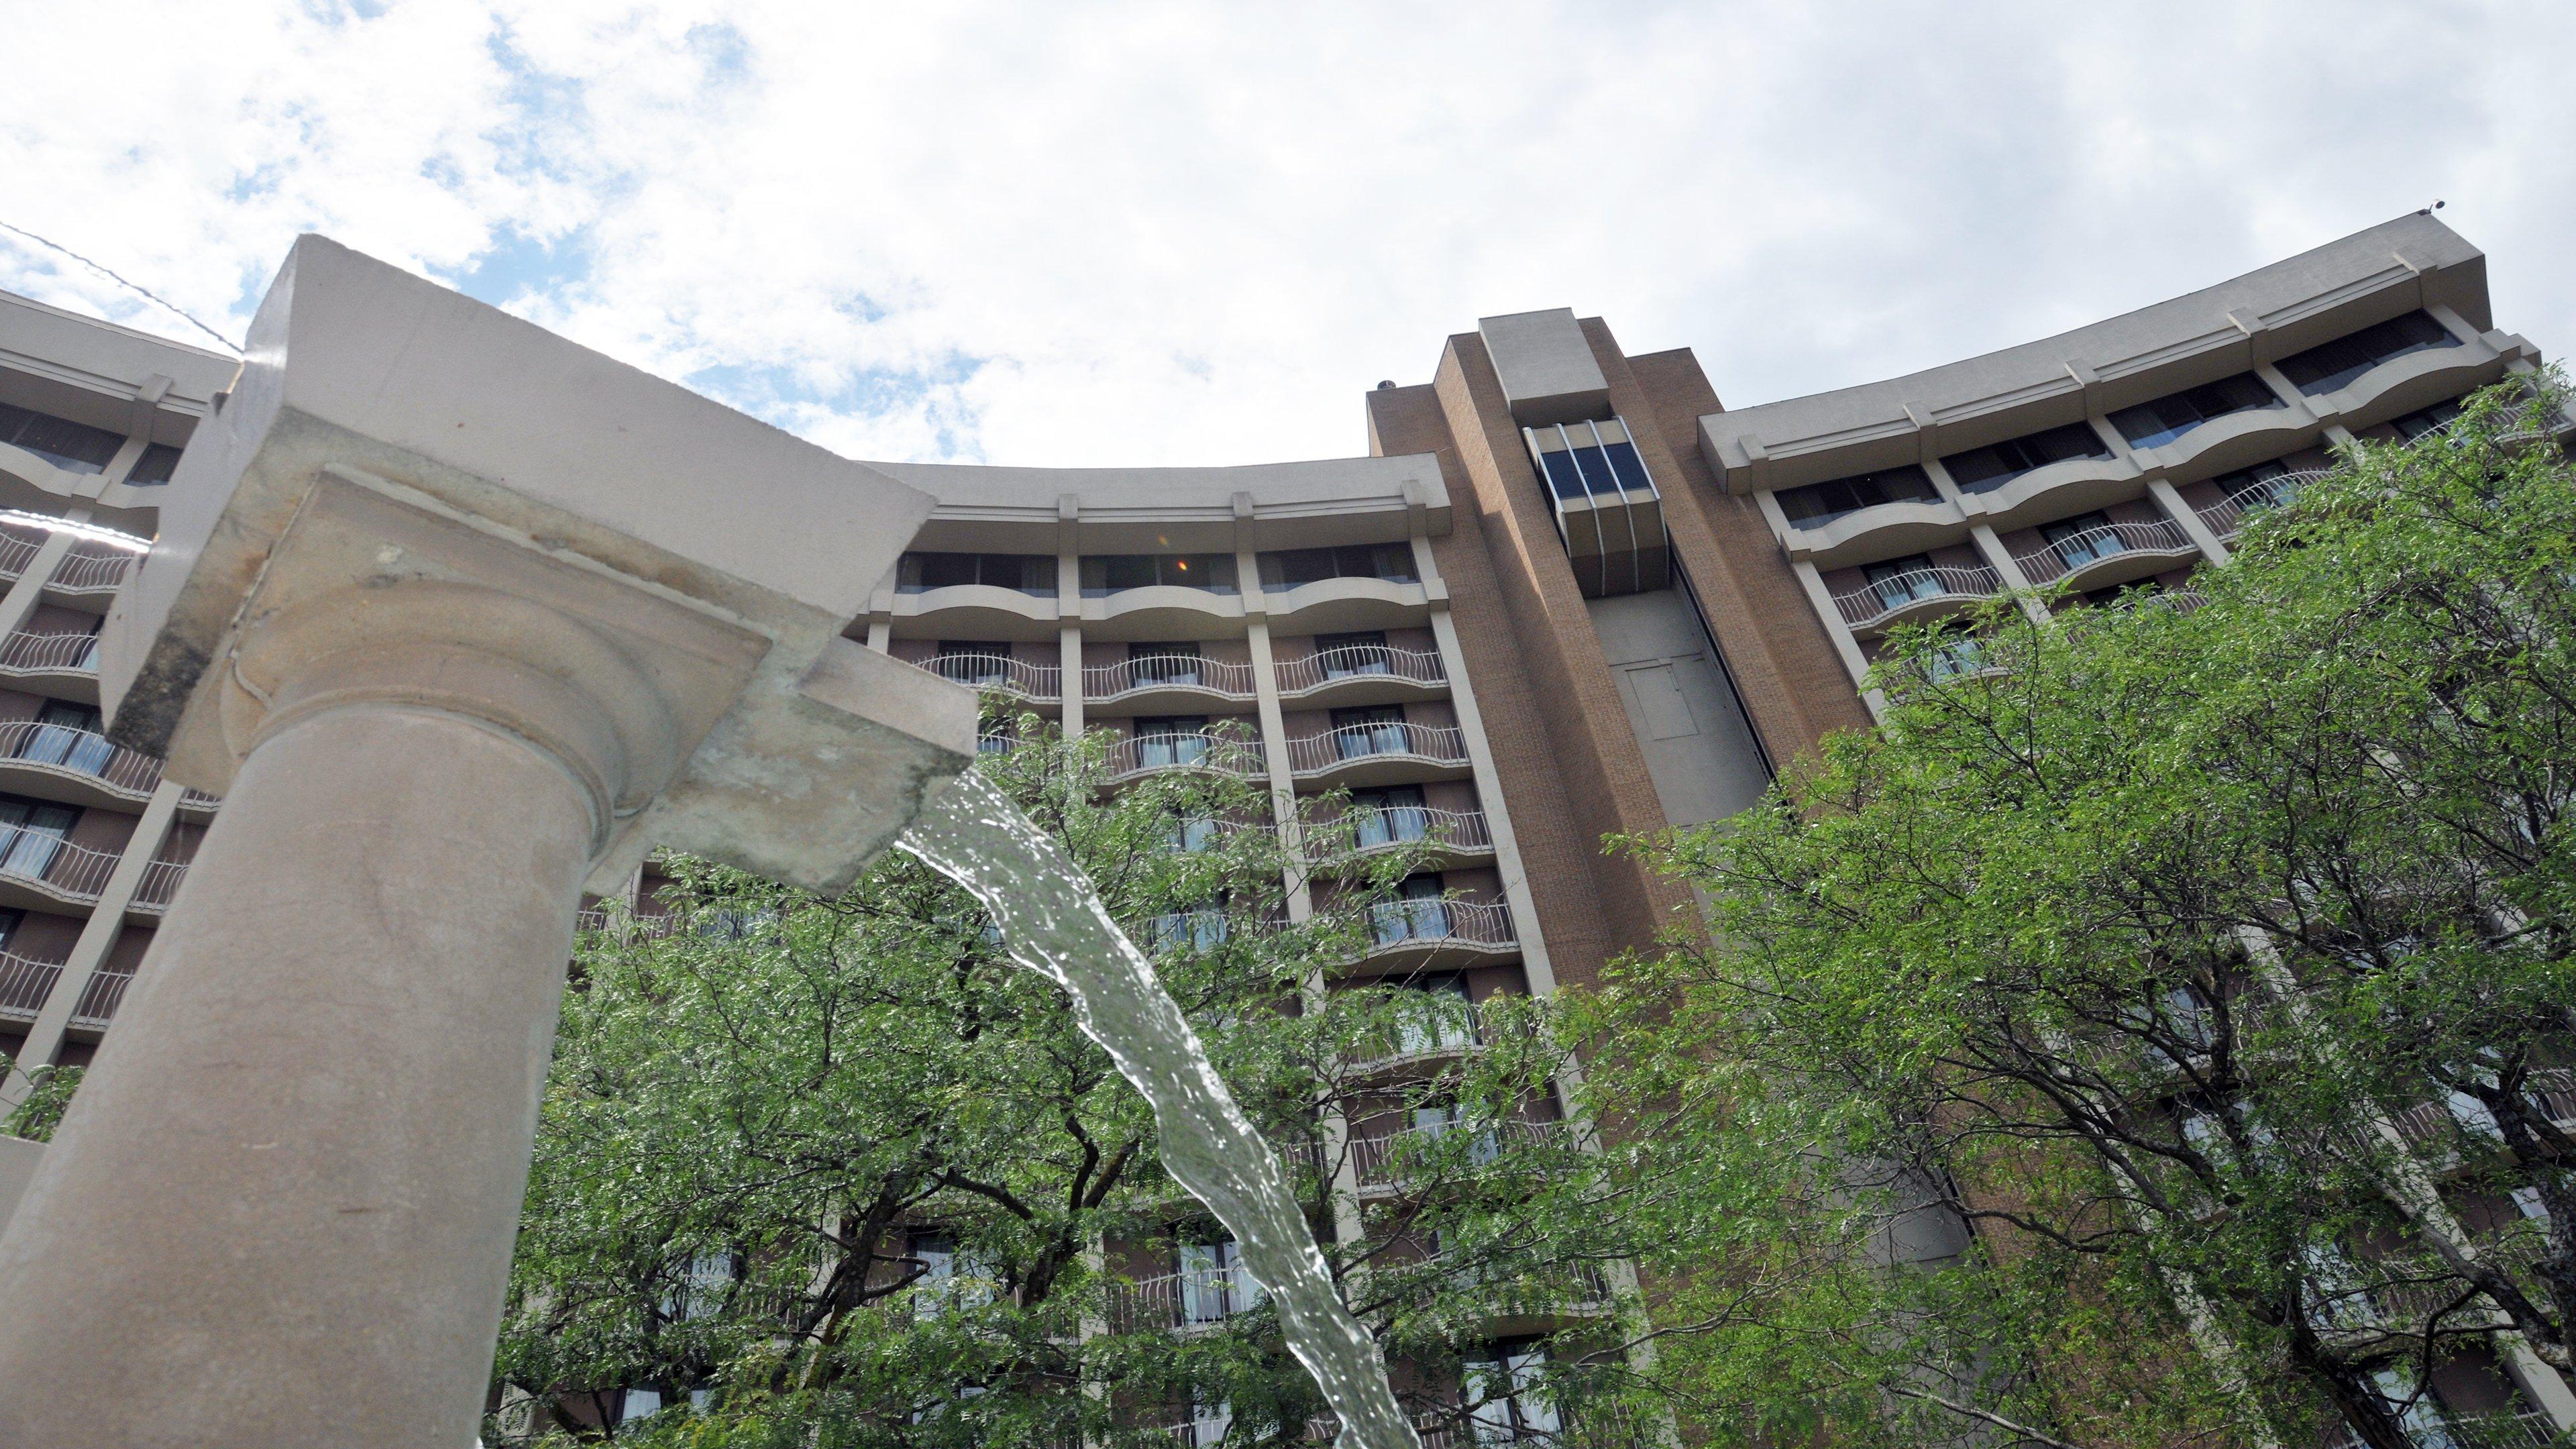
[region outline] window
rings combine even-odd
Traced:
[[[0,795],[0,873],[41,880],[61,848],[65,837],[78,819],[79,811],[57,805]]]
[[[91,475],[102,472],[125,442],[122,435],[7,404],[0,404],[0,441],[39,456],[61,470]]]
[[[2026,472],[2071,458],[2111,458],[2112,450],[2090,424],[2076,423],[2048,429],[1985,447],[1946,456],[1941,460],[1955,483],[1965,492],[1980,493],[1993,490]]]
[[[63,701],[47,701],[36,717],[34,728],[23,734],[16,756],[36,763],[62,765],[93,777],[104,772],[115,749],[100,733],[101,717],[97,708]]]
[[[1775,495],[1787,519],[1793,524],[1810,525],[1825,522],[1863,508],[1904,501],[1935,501],[1940,496],[1920,466],[1909,464],[1781,491]]]
[[[1221,593],[1237,592],[1236,560],[1232,554],[1193,554],[1089,555],[1080,560],[1082,593],[1087,597],[1100,597],[1130,589],[1155,586],[1189,587]]]
[[[1453,975],[1419,978],[1404,982],[1400,988],[1405,998],[1400,1004],[1400,1033],[1401,1055],[1415,1055],[1462,1048],[1474,1044],[1471,998],[1465,978]]]
[[[980,688],[1000,687],[1009,683],[1008,666],[1012,649],[1007,643],[943,640],[937,644],[932,669],[942,677],[958,683]]]
[[[1398,704],[1335,709],[1330,715],[1337,758],[1347,760],[1383,754],[1403,753],[1409,748],[1403,710]]]
[[[1230,1401],[1219,1399],[1214,1401],[1194,1400],[1186,1443],[1189,1449],[1217,1449],[1229,1432],[1231,1424]]]
[[[1617,418],[1595,422],[1547,426],[1524,430],[1548,488],[1561,501],[1593,496],[1616,500],[1624,492],[1655,494],[1654,484],[1623,425]]]
[[[1864,578],[1873,589],[1882,609],[1895,609],[1911,602],[1940,596],[1945,592],[1929,555],[1916,555],[1864,567]]]
[[[165,485],[171,480],[182,449],[166,445],[154,444],[146,448],[127,478],[127,485],[142,487]]]
[[[1156,918],[1150,929],[1149,955],[1181,950],[1211,951],[1222,945],[1228,937],[1228,925],[1221,901],[1192,911],[1169,913]]]
[[[1198,853],[1215,848],[1221,839],[1218,820],[1205,816],[1176,816],[1172,818],[1167,827],[1166,846],[1172,853]]]
[[[1987,667],[1983,642],[1975,637],[1963,637],[1945,642],[1935,648],[1928,657],[1927,666],[1929,677],[1936,682],[1959,678],[1979,672]]]
[[[2410,442],[2427,434],[2446,427],[2459,416],[2460,408],[2458,400],[2448,400],[2393,420],[2391,425],[2403,439]]]
[[[2277,367],[2305,395],[2313,396],[2333,392],[2371,369],[2400,357],[2424,350],[2461,346],[2460,340],[2428,314],[2419,309],[2280,360]]]
[[[2285,407],[2284,403],[2256,376],[2249,371],[2109,414],[2109,420],[2135,448],[2152,448],[2174,440],[2206,422],[2243,411]]]
[[[1397,886],[1396,899],[1371,904],[1371,923],[1376,944],[1389,947],[1411,939],[1443,940],[1450,935],[1443,877],[1437,872],[1412,875]]]
[[[1466,1360],[1464,1385],[1475,1443],[1481,1446],[1509,1444],[1531,1440],[1553,1443],[1561,1430],[1561,1421],[1544,1388],[1548,1357],[1541,1347],[1499,1345],[1485,1354]]]
[[[2105,514],[2094,512],[2042,526],[2041,532],[2068,571],[2125,551],[2126,545]]]
[[[980,585],[1051,597],[1057,593],[1057,561],[1052,555],[921,552],[906,552],[898,562],[897,591],[912,593],[957,586]]]
[[[1185,642],[1139,643],[1129,645],[1129,666],[1133,685],[1199,686],[1205,682],[1200,644]]]
[[[692,1256],[682,1270],[679,1283],[665,1298],[662,1307],[663,1316],[668,1320],[685,1322],[702,1318],[716,1311],[738,1275],[736,1260],[731,1253],[700,1253]]]
[[[1413,842],[1427,838],[1429,821],[1423,790],[1418,786],[1397,786],[1352,792],[1352,814],[1357,846],[1363,848]]]
[[[2298,492],[2296,484],[2283,481],[2289,470],[2276,460],[2224,475],[2212,480],[2224,497],[2245,509],[2279,506],[2292,500]]]
[[[918,1230],[911,1235],[909,1256],[924,1268],[913,1288],[915,1316],[920,1319],[934,1318],[951,1309],[974,1310],[993,1302],[993,1283],[988,1269],[972,1255],[961,1253],[948,1233]]]
[[[1389,543],[1265,552],[1259,555],[1260,577],[1265,587],[1286,588],[1342,577],[1375,578],[1391,582],[1412,582],[1416,580],[1412,550],[1407,543]]]
[[[1138,766],[1145,767],[1197,764],[1206,758],[1209,742],[1206,716],[1189,717],[1139,717],[1134,725]]]
[[[1314,641],[1317,659],[1327,680],[1389,673],[1387,638],[1382,630],[1318,635]]]
[[[12,909],[0,909],[0,950],[8,949],[23,921],[24,911]],[[2533,1201],[2538,1202],[2537,1189],[2526,1189],[2534,1194]],[[2535,1215],[2546,1217],[2545,1212]]]
[[[1231,1239],[1207,1244],[1183,1244],[1179,1251],[1182,1316],[1186,1323],[1216,1322],[1232,1315],[1250,1311],[1262,1301],[1264,1290],[1244,1262],[1240,1244]]]

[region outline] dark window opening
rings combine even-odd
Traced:
[[[2287,406],[2256,376],[2249,371],[2109,414],[2109,420],[2135,448],[2152,448],[2171,441],[2209,421],[2245,411],[2280,408]]]
[[[1410,545],[1395,543],[1273,551],[1259,555],[1260,576],[1265,587],[1288,588],[1335,578],[1375,578],[1392,582],[1414,582],[1416,577]]]
[[[1939,494],[1920,465],[1909,465],[1863,473],[1778,492],[1775,496],[1788,520],[1794,524],[1820,523],[1861,509],[1896,502],[1937,500]]]
[[[101,473],[125,442],[123,435],[6,404],[0,404],[0,441],[37,455],[64,471],[87,474]]]
[[[1222,593],[1237,592],[1236,560],[1232,554],[1173,554],[1093,555],[1080,560],[1082,592],[1088,597],[1099,597],[1129,589],[1157,586],[1188,587]]]
[[[957,586],[980,585],[1051,597],[1057,593],[1056,557],[1049,555],[926,552],[907,552],[898,564],[898,592],[912,593]]]
[[[2079,423],[2049,429],[1945,457],[1941,460],[1955,483],[1964,491],[1982,493],[1998,487],[2027,472],[2070,458],[2111,458],[2113,450],[2089,424]]]
[[[2281,359],[2279,369],[2303,394],[2312,396],[2333,392],[2368,371],[2393,359],[2421,351],[2460,346],[2462,342],[2428,314],[2418,310]]]

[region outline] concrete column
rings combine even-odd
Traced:
[[[0,1111],[23,1103],[33,1086],[29,1072],[56,1061],[68,1026],[90,983],[122,934],[125,916],[164,838],[185,790],[167,779],[157,786],[18,1053],[16,1067],[0,1085]]]
[[[1845,622],[1827,590],[1815,565],[1805,560],[1795,560],[1792,568],[1856,687],[1863,689],[1865,697],[1877,693],[1865,687],[1870,665],[1850,626]],[[1878,713],[1878,705],[1872,704],[1873,714]]]
[[[1082,733],[1086,723],[1083,671],[1083,640],[1079,620],[1067,620],[1059,625],[1060,702],[1063,733],[1069,738]]]
[[[1979,522],[1971,525],[1971,538],[1980,554],[2002,579],[2027,617],[2040,624],[2048,623],[2052,615],[2036,599],[2033,586],[2016,561],[2004,547],[1997,533],[1990,524]]]
[[[10,584],[5,595],[0,595],[0,641],[22,629],[40,603],[43,589],[68,554],[76,536],[70,533],[56,530],[47,539],[19,577]],[[86,507],[76,507],[66,512],[68,521],[85,521],[90,513]]]
[[[10,1314],[0,1321],[0,1383],[46,1388],[0,1402],[0,1441],[29,1444],[313,1446],[361,1443],[458,1449],[474,1440],[577,906],[602,803],[566,761],[523,737],[463,714],[379,697],[292,717],[251,750],[57,1143],[0,1246],[0,1272],[16,1302],[114,1302],[114,1315]]]
[[[2151,496],[2196,545],[2206,560],[2214,565],[2225,565],[2231,557],[2223,543],[2167,479],[2158,475],[2148,485]]]

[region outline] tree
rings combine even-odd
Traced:
[[[1660,1369],[1727,1443],[1823,1429],[1858,1442],[2307,1443],[2339,1421],[2376,1449],[2405,1449],[2437,1371],[2489,1355],[2514,1372],[2568,1367],[2576,1286],[2570,931],[2576,924],[2576,478],[2556,443],[2559,391],[2513,384],[2477,396],[2448,429],[2410,444],[2352,444],[2329,476],[2250,522],[2230,567],[2204,572],[2193,592],[2055,613],[2043,625],[2005,601],[1970,617],[1978,667],[1962,671],[1957,625],[1903,637],[1876,676],[1890,702],[1880,730],[1836,736],[1743,818],[1630,844],[1699,890],[1717,942],[1680,938],[1588,1005],[1595,1110],[1628,1123],[1620,1199],[1661,1218]],[[1887,1266],[1889,1231],[1961,1225],[1949,1271]]]
[[[973,899],[910,858],[889,853],[837,900],[783,888],[697,861],[667,862],[666,915],[610,915],[583,936],[544,1104],[495,1379],[507,1405],[486,1438],[601,1437],[631,1390],[694,1406],[626,1425],[620,1442],[758,1446],[1173,1443],[1160,1425],[1193,1418],[1231,1445],[1300,1440],[1321,1404],[1214,1227],[1158,1168],[1151,1112],[1078,1029],[1062,992],[1009,964]],[[1593,1281],[1589,1263],[1560,1254],[1514,1188],[1580,1156],[1564,1135],[1506,1129],[1547,1093],[1562,1056],[1538,1003],[1488,1009],[1480,1049],[1409,1074],[1388,1065],[1448,1026],[1421,991],[1327,989],[1396,911],[1393,891],[1426,847],[1361,840],[1339,797],[1317,803],[1293,852],[1271,828],[1268,796],[1221,773],[1176,770],[1113,786],[1102,738],[1056,739],[1031,716],[1009,725],[1014,747],[978,761],[1083,865],[1199,1027],[1237,1097],[1289,1160],[1320,1231],[1357,1219],[1367,1231],[1328,1249],[1346,1293],[1406,1367],[1405,1385],[1426,1421],[1463,1421],[1481,1407],[1444,1390],[1487,1337],[1498,1306],[1532,1313]],[[1412,1135],[1395,1153],[1413,1191],[1366,1213],[1333,1188],[1353,1142],[1326,1125],[1416,1110],[1451,1111],[1459,1131]],[[1286,882],[1330,884],[1331,909],[1290,924]]]

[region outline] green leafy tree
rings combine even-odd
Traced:
[[[2482,393],[2448,429],[2410,444],[2353,444],[2328,476],[2251,520],[2230,567],[2205,572],[2191,592],[2031,619],[2009,601],[1973,616],[1974,654],[1954,626],[1904,637],[1876,676],[1890,703],[1880,730],[1837,736],[1745,817],[1632,845],[1700,891],[1717,941],[1680,940],[1588,1005],[1596,1109],[1629,1127],[1605,1199],[1654,1228],[1659,1373],[1722,1443],[1830,1436],[1861,1443],[2313,1443],[2342,1423],[2375,1449],[2403,1449],[2436,1415],[2426,1386],[2458,1359],[2568,1367],[2576,1283],[2570,932],[2576,913],[2576,479],[2554,439],[2559,393],[2517,385]],[[2537,1442],[2509,1425],[2463,1420],[2446,1431],[2469,1443]]]
[[[614,1431],[621,1442],[702,1446],[904,1446],[1174,1443],[1156,1427],[1224,1407],[1229,1445],[1302,1441],[1321,1404],[1252,1285],[1203,1260],[1191,1286],[1154,1281],[1146,1266],[1222,1236],[1158,1167],[1152,1113],[1078,1027],[1059,989],[1011,965],[973,899],[911,858],[890,852],[837,900],[787,889],[696,861],[670,861],[666,916],[610,916],[583,936],[542,1115],[498,1363],[492,1440],[604,1437],[625,1392],[650,1389],[669,1408]],[[1016,746],[978,761],[1083,865],[1200,1030],[1234,1092],[1289,1162],[1319,1231],[1356,1218],[1368,1231],[1329,1250],[1347,1295],[1382,1335],[1426,1421],[1463,1421],[1480,1407],[1446,1390],[1506,1310],[1524,1321],[1598,1286],[1594,1264],[1559,1249],[1523,1189],[1582,1157],[1564,1132],[1514,1129],[1563,1065],[1551,1025],[1534,1002],[1487,1011],[1481,1047],[1432,1070],[1389,1070],[1430,1032],[1420,991],[1331,989],[1399,905],[1391,897],[1425,847],[1365,848],[1336,798],[1318,803],[1293,853],[1271,827],[1267,794],[1222,774],[1175,770],[1115,785],[1098,735],[1064,741],[1027,717],[1009,725]],[[1460,1129],[1395,1148],[1409,1194],[1366,1211],[1334,1188],[1355,1148],[1329,1121],[1380,1119],[1453,1106]],[[1291,925],[1286,881],[1326,886],[1331,908]]]

